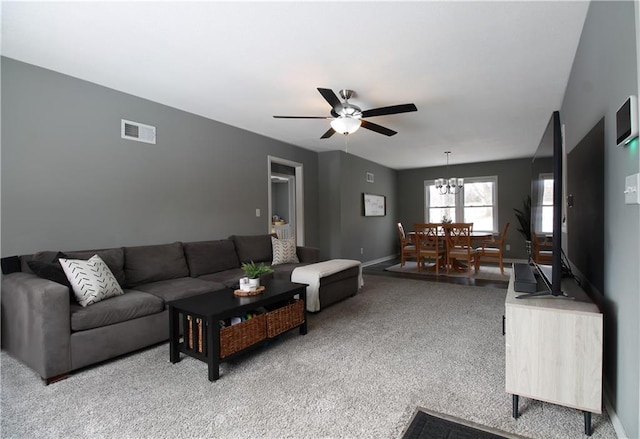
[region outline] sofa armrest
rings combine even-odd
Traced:
[[[320,258],[320,249],[315,247],[302,246],[298,246],[296,251],[298,258],[300,262],[309,263],[315,263],[319,262]]]
[[[70,342],[70,293],[67,287],[29,273],[18,272],[3,276],[1,304],[2,345],[10,354],[30,367],[46,379],[69,372],[71,367]]]

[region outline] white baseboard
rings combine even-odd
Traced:
[[[618,438],[619,439],[629,439],[620,420],[615,411],[609,399],[607,391],[606,392],[606,385],[603,394],[604,405],[612,424]]]
[[[399,256],[397,255],[390,255],[385,257],[369,261],[363,262],[361,264],[362,267],[365,267],[373,265],[391,260],[395,259]]]

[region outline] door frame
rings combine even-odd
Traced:
[[[272,175],[271,189],[274,190],[274,184],[273,179],[274,177],[281,181],[281,184],[286,184],[287,198],[288,202],[287,211],[283,212],[288,220],[290,226],[293,226],[292,232],[292,236],[295,236],[295,230],[297,222],[296,218],[297,214],[295,207],[296,206],[295,195],[296,191],[295,186],[295,176],[291,175],[283,174],[272,172],[271,177]],[[270,215],[273,216],[273,211]]]
[[[269,155],[267,156],[268,174],[268,202],[267,231],[271,234],[272,222],[272,190],[271,185],[272,167],[272,163],[277,163],[294,168],[295,174],[295,215],[296,219],[295,228],[296,243],[300,246],[304,246],[304,189],[303,164],[301,163]]]

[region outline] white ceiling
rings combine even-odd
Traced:
[[[522,2],[346,2],[3,2],[2,7],[2,55],[122,91],[315,151],[342,150],[395,169],[441,166],[447,161],[443,151],[451,150],[450,164],[528,157],[533,154],[552,112],[560,107],[589,2]],[[328,120],[300,120],[272,119],[272,115],[329,116],[330,107],[315,88],[354,89],[358,95],[350,101],[364,109],[414,102],[419,111],[368,119],[399,132],[391,138],[362,128],[348,137],[337,134],[323,141],[319,138],[329,127]]]

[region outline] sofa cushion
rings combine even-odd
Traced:
[[[133,290],[125,290],[123,295],[117,296],[95,304],[89,307],[83,307],[77,304],[71,304],[71,327],[72,331],[78,331],[101,327],[133,319],[164,311],[164,302],[159,298],[147,293]]]
[[[272,259],[272,246],[271,239],[272,235],[266,234],[264,235],[256,235],[244,236],[234,235],[230,237],[234,242],[237,254],[241,263],[250,262],[266,262],[271,263]]]
[[[232,269],[203,275],[198,278],[203,280],[216,282],[224,285],[228,288],[237,288],[239,283],[239,279],[246,276],[243,271],[239,268]]]
[[[91,258],[92,256],[97,254],[107,265],[121,286],[125,284],[124,259],[124,252],[122,248],[113,248],[109,249],[86,250],[80,251],[71,251],[65,252],[67,258],[87,260]]]
[[[209,241],[185,243],[183,245],[185,254],[189,268],[190,275],[195,277],[207,274],[219,272],[230,269],[239,268],[240,264],[235,248],[234,241],[226,240]]]
[[[166,301],[174,300],[224,289],[226,285],[216,282],[211,282],[199,279],[188,277],[174,279],[161,281],[140,285],[135,289],[152,294]]]
[[[271,237],[272,245],[272,250],[273,256],[272,265],[284,264],[291,263],[298,263],[300,262],[296,253],[296,243],[294,238],[282,239]]]
[[[119,284],[107,265],[97,254],[87,260],[60,258],[59,261],[70,283],[78,303],[84,307],[91,305],[114,296],[122,295],[123,291]]]
[[[172,244],[152,245],[148,246],[128,247],[124,247],[125,263],[125,277],[126,281],[125,286],[131,288],[143,284],[159,281],[180,278],[189,276],[189,271],[181,243],[177,242]]]

